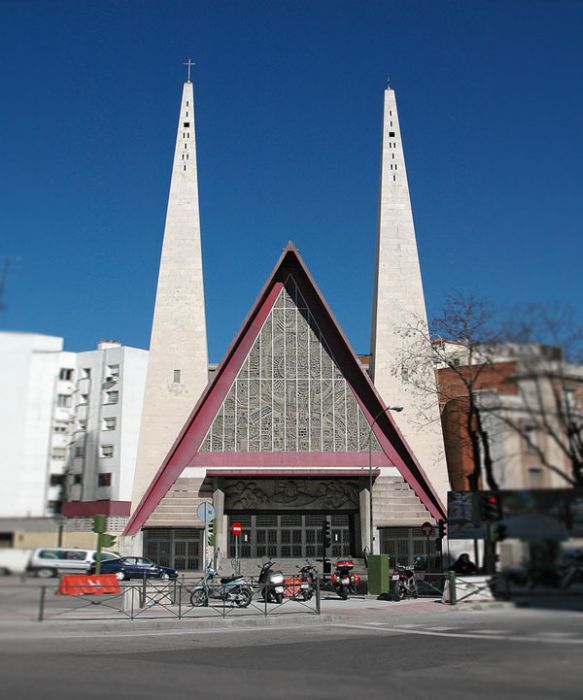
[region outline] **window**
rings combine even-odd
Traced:
[[[117,404],[119,400],[119,392],[117,391],[107,391],[106,394],[106,403],[111,404]]]
[[[57,399],[57,406],[67,408],[71,407],[72,403],[72,396],[70,395],[58,394]]]
[[[98,474],[98,486],[101,487],[110,487],[111,485],[111,478],[112,474],[110,473],[100,473],[102,474]]]
[[[84,448],[82,445],[78,445],[75,447],[74,456],[75,458],[79,458],[84,456]]]
[[[173,372],[173,382],[176,383],[180,383],[181,379],[181,370],[179,369],[175,369]]]
[[[64,475],[60,474],[51,474],[50,477],[50,486],[61,486],[64,482],[65,478]]]
[[[56,422],[52,430],[56,433],[66,433],[67,431],[67,424],[62,422]]]
[[[72,381],[73,371],[72,369],[65,368],[61,368],[59,372],[59,379],[61,380],[68,381]]]
[[[535,451],[538,446],[538,432],[536,426],[529,425],[524,427],[524,437],[526,445],[526,449],[530,451]]]
[[[389,131],[389,137],[394,138],[395,136],[395,132],[391,131],[390,133]]]
[[[71,477],[71,483],[74,485],[80,485],[82,482],[82,475],[80,474],[73,474]]]
[[[113,377],[119,377],[120,373],[120,365],[118,364],[107,365],[107,372],[108,376]]]
[[[116,428],[116,424],[117,420],[116,417],[107,417],[103,419],[103,430],[109,431],[117,429]]]
[[[409,381],[409,369],[406,367],[402,367],[401,370],[401,375],[402,381],[407,382]]]
[[[102,445],[100,449],[101,451],[101,457],[104,458],[112,458],[114,455],[114,446],[112,445]]]
[[[87,420],[85,419],[79,419],[78,422],[78,429],[81,431],[86,431],[87,427]]]
[[[528,468],[528,487],[532,489],[544,488],[544,474],[542,468]]]
[[[184,126],[185,128],[189,128],[190,126],[190,122],[184,122]]]
[[[565,390],[565,404],[567,408],[574,408],[576,403],[575,398],[575,394],[574,390],[570,389],[566,389],[568,390]]]
[[[89,368],[83,368],[82,371],[82,378],[86,379],[90,379],[91,375],[91,369]]]
[[[51,455],[52,459],[59,460],[65,460],[66,458],[67,449],[64,447],[53,447]]]
[[[81,395],[80,393],[80,401],[79,405],[86,405],[88,402],[89,396],[90,395],[86,393],[82,393]]]

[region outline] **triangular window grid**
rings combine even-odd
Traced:
[[[368,423],[293,277],[289,275],[204,440],[199,452],[363,452],[368,450],[370,430]],[[373,434],[372,451],[381,451],[380,445]]]

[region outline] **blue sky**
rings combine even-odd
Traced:
[[[177,1],[2,0],[0,7],[0,58],[3,65],[0,156],[0,256],[12,259],[0,328],[61,335],[70,350],[92,349],[99,338],[115,338],[140,348],[148,345],[183,73],[182,62],[189,56],[198,63],[194,71],[200,200],[210,359],[219,360],[287,241],[293,239],[357,351],[368,352],[378,188],[382,102],[387,75],[396,89],[429,314],[437,314],[448,291],[472,292],[502,306],[544,301],[568,302],[583,312],[581,262],[583,250],[583,2],[558,0],[422,1]]]

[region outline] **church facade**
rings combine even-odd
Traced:
[[[442,438],[433,425],[423,429],[392,413],[397,398],[409,409],[414,399],[404,387],[386,386],[383,392],[352,348],[292,241],[287,244],[242,326],[206,387],[207,355],[198,210],[193,88],[190,80],[184,86],[157,294],[131,516],[125,532],[153,560],[184,570],[199,569],[202,563],[202,525],[195,515],[200,502],[212,502],[216,510],[215,545],[222,557],[233,558],[235,544],[229,528],[234,521],[243,525],[239,554],[244,558],[300,559],[321,556],[322,522],[329,522],[332,534],[331,557],[359,557],[368,551],[385,552],[402,560],[418,554],[432,555],[432,546],[419,530],[422,523],[443,520],[447,479]],[[394,332],[406,311],[427,323],[409,197],[393,90],[385,95],[382,183],[372,340],[372,371],[384,379],[399,342]],[[402,287],[395,289],[395,269],[405,276]]]

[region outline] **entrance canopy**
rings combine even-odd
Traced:
[[[444,508],[364,370],[291,241],[286,247],[249,314],[130,520],[124,534],[135,534],[143,525],[178,478],[190,467],[205,467],[208,475],[241,476],[366,476],[369,468],[369,439],[371,450],[371,464],[375,467],[391,466],[397,469],[435,519],[445,518]]]

